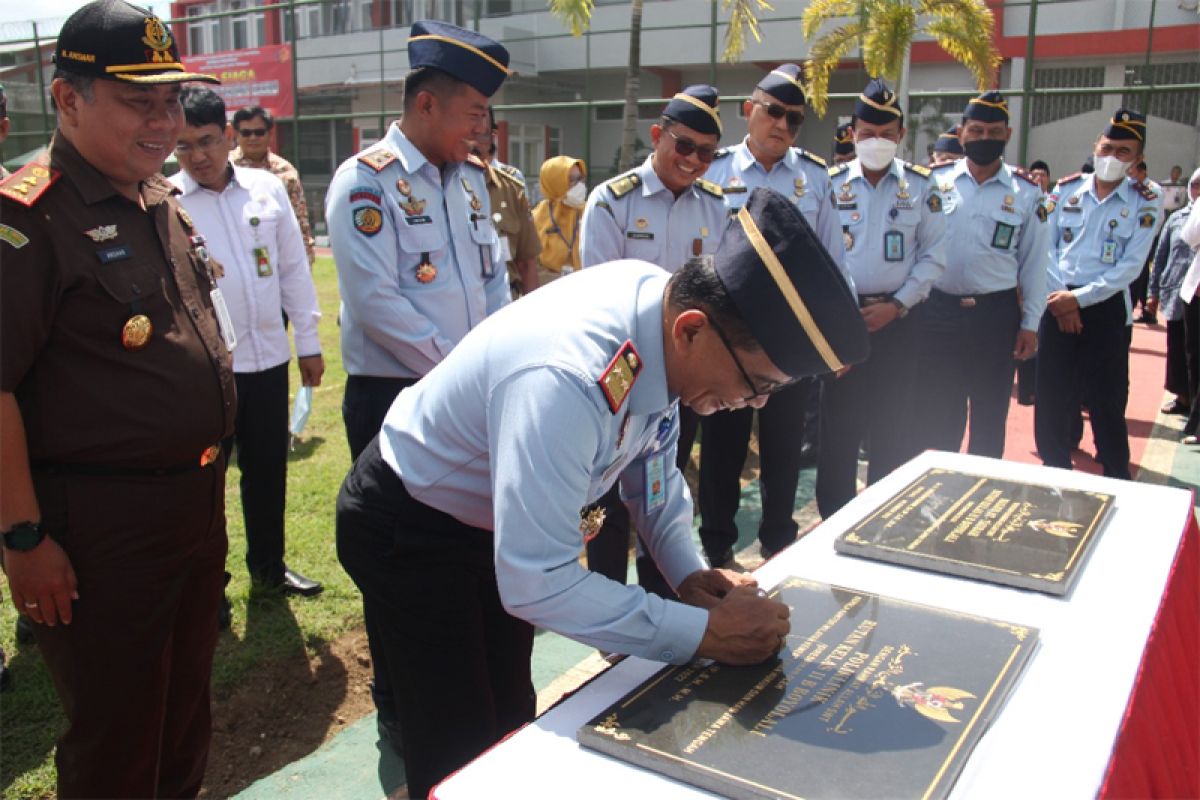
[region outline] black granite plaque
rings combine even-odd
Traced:
[[[791,634],[780,657],[752,667],[730,667],[702,660],[683,667],[666,667],[579,730],[577,738],[583,745],[711,791],[737,798],[944,798],[1037,644],[1038,630],[790,577],[772,593],[791,607]]]
[[[836,540],[836,551],[870,558],[1059,595],[1068,593],[1113,508],[1113,495],[1015,481],[936,468],[923,474]]]

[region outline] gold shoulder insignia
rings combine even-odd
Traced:
[[[641,184],[641,180],[636,173],[630,172],[609,180],[606,184],[615,198],[619,199]]]
[[[1152,200],[1157,199],[1158,195],[1149,185],[1141,182],[1137,182],[1133,186],[1140,196],[1146,200]]]
[[[514,165],[500,163],[500,171],[524,188],[525,186],[525,181],[519,171]]]
[[[924,166],[905,161],[904,164],[905,168],[923,177],[928,177],[931,173],[930,169]]]
[[[1077,172],[1059,179],[1058,178],[1057,185],[1065,185],[1081,179],[1085,173]]]
[[[796,148],[800,157],[804,158],[811,162],[816,164],[823,168],[828,168],[827,162],[822,158],[808,151],[801,148]]]
[[[609,363],[598,379],[598,383],[604,394],[612,414],[616,415],[628,395],[643,367],[641,360],[631,340],[626,340]]]
[[[1041,186],[1032,176],[1031,174],[1022,167],[1014,167],[1012,170],[1013,174],[1021,178],[1032,185],[1036,187],[1040,190]]]
[[[702,178],[695,180],[695,185],[701,190],[717,198],[724,198],[723,189],[717,184]]]
[[[849,168],[849,162],[844,162],[828,169],[828,174],[832,177],[836,176]]]
[[[943,162],[939,164],[931,166],[927,168],[931,174],[939,170],[952,167],[957,163],[954,161],[950,161],[948,162]]]
[[[466,163],[481,170],[487,170],[487,165],[474,154],[468,154],[465,164]]]
[[[399,158],[396,155],[383,148],[378,148],[366,152],[358,156],[358,160],[376,172],[380,172]]]
[[[43,154],[12,174],[0,183],[0,194],[27,207],[32,207],[61,175],[60,171],[49,166],[48,156]]]

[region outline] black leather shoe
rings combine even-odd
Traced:
[[[17,616],[15,626],[15,635],[16,641],[20,644],[30,644],[35,643],[35,635],[32,620],[27,616],[23,614]]]
[[[308,597],[320,594],[324,588],[322,584],[306,577],[299,573],[285,568],[280,589],[286,594],[298,595]]]

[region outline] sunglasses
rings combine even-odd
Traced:
[[[679,136],[669,129],[665,130],[674,140],[674,150],[677,155],[685,158],[695,154],[701,163],[708,164],[714,160],[717,148],[709,145],[698,145],[690,139]]]
[[[242,128],[237,131],[239,136],[251,137],[256,138],[266,136],[269,131],[265,128]]]
[[[743,402],[749,402],[775,393],[794,384],[800,379],[795,377],[783,382],[776,382],[761,390],[756,386],[735,351],[730,341],[720,325],[710,316],[708,320],[730,355],[742,376],[745,383],[752,393],[742,398]]]
[[[759,106],[765,109],[768,115],[773,119],[777,120],[786,117],[787,123],[787,127],[791,130],[795,130],[799,128],[803,122],[804,118],[804,112],[799,110],[788,110],[784,106],[757,100],[751,100],[752,104]]]

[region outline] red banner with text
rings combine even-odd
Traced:
[[[184,57],[185,65],[189,71],[212,75],[221,79],[221,84],[211,87],[223,98],[229,114],[243,107],[258,105],[263,107],[276,117],[291,117],[294,113],[294,93],[291,46],[282,44],[218,53]]]

